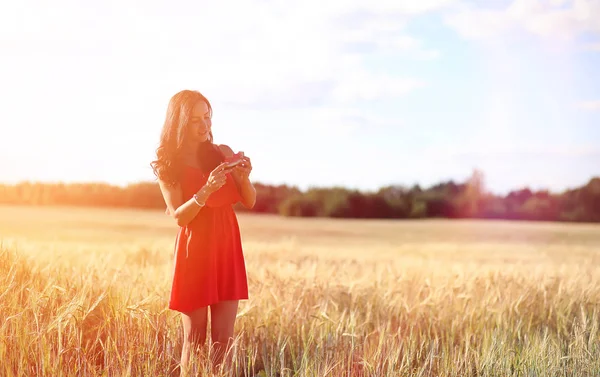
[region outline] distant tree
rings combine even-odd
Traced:
[[[279,213],[285,216],[307,216],[357,218],[421,218],[432,217],[455,218],[482,218],[600,222],[600,177],[595,177],[581,187],[554,194],[547,191],[534,192],[527,187],[512,191],[505,196],[496,196],[486,191],[483,172],[475,170],[463,184],[452,181],[442,182],[426,188],[415,185],[409,188],[398,185],[385,186],[375,192],[363,192],[342,187],[314,188],[302,191],[295,187],[283,185],[276,186],[256,183],[257,197],[255,208],[248,210],[240,204],[235,205],[235,210],[263,213]],[[24,181],[13,185],[0,185],[0,203],[7,204],[40,205],[78,205],[109,207],[165,208],[164,200],[156,182],[141,182],[122,187],[101,183],[45,183]]]
[[[412,202],[411,210],[409,216],[409,218],[418,219],[427,217],[427,204],[425,201],[416,199]]]
[[[460,217],[465,217],[469,218],[478,217],[482,211],[483,203],[486,194],[485,189],[484,176],[483,172],[477,169],[474,169],[470,177],[465,184],[462,191],[454,201]]]
[[[280,205],[279,209],[279,213],[284,216],[309,217],[314,217],[318,215],[320,206],[318,202],[310,198],[301,195],[297,195],[289,198],[283,201]]]
[[[533,197],[533,193],[530,189],[526,188],[515,191],[512,191],[506,196],[505,201],[507,214],[507,218],[512,219],[518,219],[522,218],[527,215],[523,210],[523,206],[529,199]]]
[[[300,194],[300,190],[298,188],[285,185],[279,185],[273,186],[259,183],[255,183],[254,185],[257,192],[256,202],[252,211],[262,213],[277,213],[282,202],[288,198]],[[246,209],[243,205],[238,204],[235,210],[246,211]]]
[[[507,214],[507,209],[505,200],[501,197],[493,196],[495,195],[488,194],[482,198],[482,206],[480,209],[480,217],[484,218],[493,219],[501,219],[506,218]]]
[[[397,185],[397,186],[392,185],[390,186],[382,187],[376,194],[384,199],[388,204],[391,210],[390,218],[404,218],[409,217],[410,213],[411,213],[414,199],[414,195],[412,191],[402,186]]]
[[[556,216],[555,210],[552,202],[549,197],[539,197],[534,195],[527,200],[519,210],[519,217],[523,219],[532,220],[554,220]]]

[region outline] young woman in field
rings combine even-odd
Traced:
[[[151,164],[166,204],[168,212],[180,227],[175,241],[174,270],[169,303],[169,308],[182,314],[184,336],[181,360],[182,374],[189,362],[190,352],[197,348],[203,348],[206,341],[208,307],[211,312],[211,339],[213,343],[217,365],[221,363],[232,339],[239,300],[248,298],[247,279],[238,223],[232,205],[238,202],[249,208],[253,208],[256,198],[256,191],[249,179],[252,166],[249,157],[242,157],[240,164],[232,168],[227,167],[227,161],[237,156],[228,145],[214,145],[211,125],[212,109],[208,100],[197,91],[183,90],[172,97],[169,103],[156,158]],[[227,358],[226,366],[231,360]]]

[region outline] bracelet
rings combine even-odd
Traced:
[[[198,198],[198,195],[196,194],[193,195],[193,200],[195,201],[197,205],[201,207],[205,206],[205,203],[204,202],[200,202]]]

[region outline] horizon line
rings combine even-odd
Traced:
[[[383,184],[375,189],[367,189],[342,185],[343,184],[315,185],[300,185],[283,182],[277,183],[267,183],[263,181],[255,180],[251,183],[266,186],[270,186],[274,187],[281,186],[298,189],[299,191],[304,192],[311,190],[328,189],[334,189],[338,188],[365,193],[374,193],[382,189],[389,187],[400,187],[410,189],[417,186],[423,190],[426,190],[441,184],[452,182],[458,185],[465,184],[468,178],[462,181],[454,179],[442,179],[434,183],[427,185],[417,182],[411,184],[393,183]],[[40,180],[32,179],[23,179],[11,182],[0,180],[0,186],[16,186],[26,184],[57,185],[103,185],[125,189],[133,186],[145,184],[158,184],[156,179],[141,180],[118,183],[100,180],[96,181],[92,180],[84,181]],[[567,187],[561,190],[554,191],[548,188],[533,188],[527,185],[522,186],[509,189],[502,193],[486,188],[484,182],[484,192],[495,195],[507,195],[510,193],[528,189],[532,192],[546,192],[552,194],[563,194],[566,192],[581,188],[585,186],[595,179],[600,179],[600,175],[592,175],[584,182],[579,185]]]

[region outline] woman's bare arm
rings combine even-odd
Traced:
[[[246,208],[251,209],[253,208],[256,202],[256,190],[249,178],[245,178],[241,179],[234,176],[242,197],[242,203]]]
[[[211,194],[223,186],[226,180],[225,173],[224,164],[221,164],[211,172],[206,184],[196,192],[200,206],[193,197],[184,202],[181,188],[178,184],[173,186],[166,185],[163,181],[159,180],[159,186],[167,207],[167,213],[176,220],[178,226],[186,226],[194,219],[204,205],[204,204]]]
[[[256,202],[256,190],[248,177],[243,177],[235,172],[236,168],[235,167],[233,172],[232,170],[232,175],[237,186],[240,192],[242,199],[242,203],[245,207],[249,209],[253,208]],[[227,145],[220,145],[221,149],[227,158],[234,154],[233,150]]]
[[[159,185],[164,199],[167,206],[167,213],[176,220],[178,226],[185,226],[189,224],[201,210],[202,206],[198,205],[193,197],[184,202],[182,193],[179,185],[172,186],[168,186],[159,180]],[[205,190],[203,194],[200,190],[197,194],[201,203],[206,201],[208,197]]]

